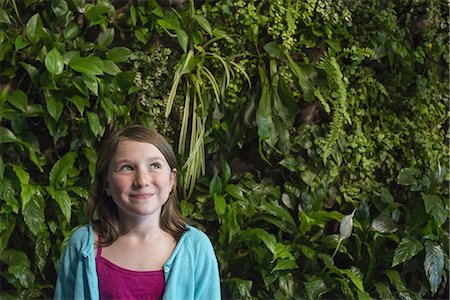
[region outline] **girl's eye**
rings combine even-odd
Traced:
[[[133,170],[132,166],[128,165],[123,165],[125,166],[121,166],[120,169],[122,171],[129,171]]]
[[[162,166],[158,163],[152,163],[150,166],[151,169],[160,169],[161,167]]]

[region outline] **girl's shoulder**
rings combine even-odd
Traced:
[[[92,227],[90,224],[86,224],[81,226],[74,230],[69,240],[69,245],[73,247],[79,248],[83,248],[87,247],[92,243],[94,242],[94,232]]]
[[[195,227],[191,225],[187,225],[187,231],[185,232],[183,237],[191,244],[198,246],[210,245],[211,243],[210,239],[206,233],[196,227]]]

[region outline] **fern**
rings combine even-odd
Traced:
[[[330,99],[333,109],[333,118],[330,124],[330,131],[327,135],[322,147],[322,158],[325,162],[339,138],[343,137],[345,133],[344,129],[345,121],[351,124],[351,120],[347,108],[347,90],[343,75],[337,62],[336,58],[327,53],[326,53],[317,66],[325,72],[327,76],[327,86],[331,95]],[[323,102],[323,97],[318,97],[321,102]]]

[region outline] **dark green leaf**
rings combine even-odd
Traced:
[[[77,152],[68,152],[60,159],[55,163],[50,172],[49,177],[50,185],[54,187],[63,186],[64,186],[66,179],[70,169],[73,168],[77,156]]]
[[[314,95],[314,89],[307,75],[307,74],[303,68],[298,65],[288,54],[287,57],[288,61],[291,69],[298,81],[298,83],[302,90],[304,99],[309,102],[313,100],[314,100],[315,96]]]
[[[35,236],[39,233],[45,230],[45,222],[44,213],[45,203],[40,191],[38,187],[30,184],[21,185],[22,210],[22,214],[25,222],[27,226],[30,230]]]
[[[183,29],[180,28],[176,30],[177,37],[179,44],[185,54],[187,51],[187,50],[189,38],[187,34]]]
[[[103,131],[100,122],[100,120],[97,114],[92,112],[87,112],[87,115],[90,128],[93,133],[96,137],[100,135],[102,132]]]
[[[107,59],[112,61],[115,62],[124,62],[128,60],[131,54],[132,53],[130,49],[123,47],[117,47],[110,50],[107,55]]]
[[[225,198],[221,195],[216,193],[213,198],[214,198],[214,207],[217,214],[217,215],[221,215],[225,214],[226,210],[226,202]]]
[[[115,33],[114,28],[109,28],[100,34],[97,41],[99,46],[103,48],[106,48],[113,42]]]
[[[174,13],[166,13],[162,19],[158,19],[157,22],[157,24],[163,28],[170,30],[174,30],[182,28],[181,27],[177,17]]]
[[[66,221],[69,223],[71,218],[71,200],[67,190],[63,189],[56,189],[51,186],[47,189],[51,196],[57,203],[62,212],[65,217]]]
[[[417,181],[414,176],[414,171],[409,168],[405,168],[401,170],[400,171],[397,180],[398,184],[406,186],[416,185]]]
[[[221,168],[222,178],[222,182],[224,185],[227,184],[231,176],[231,171],[230,167],[228,163],[223,155],[220,156]]]
[[[25,62],[20,62],[20,63],[27,72],[31,79],[32,79],[33,83],[35,83],[39,82],[39,72],[36,67],[32,66],[34,65],[23,63]]]
[[[438,226],[442,226],[447,219],[448,217],[448,212],[445,208],[444,204],[440,197],[436,195],[432,195],[422,194],[422,197],[424,201],[425,209],[428,214],[432,216]]]
[[[11,22],[9,17],[5,10],[1,9],[3,10],[0,10],[0,23],[7,24],[11,25]]]
[[[98,57],[94,56],[89,56],[91,57],[75,57],[70,61],[69,66],[74,70],[78,72],[83,73],[90,75],[103,75],[103,64],[102,60]]]
[[[413,237],[404,237],[400,242],[394,253],[393,261],[392,263],[392,267],[409,260],[417,254],[423,249],[423,245],[417,240]]]
[[[216,175],[215,174],[211,180],[209,187],[209,192],[211,196],[214,196],[216,194],[221,194],[222,192],[222,184],[219,176]]]
[[[425,243],[425,248],[426,254],[424,262],[424,269],[427,277],[430,284],[432,295],[436,293],[439,287],[441,282],[444,269],[444,253],[442,247],[438,244],[428,239]]]
[[[14,213],[18,213],[19,209],[19,202],[16,195],[14,186],[12,182],[7,178],[2,178],[0,181],[0,199],[3,199],[10,208]]]
[[[28,105],[28,96],[22,90],[18,89],[16,89],[9,95],[7,97],[8,102],[10,103],[21,111],[24,112],[25,112]]]
[[[21,184],[28,184],[30,180],[30,174],[24,170],[22,166],[15,164],[13,165],[13,169],[15,173]]]
[[[85,107],[89,106],[89,100],[86,98],[76,95],[69,99],[75,105],[81,116],[83,116],[84,111]]]
[[[308,299],[320,299],[320,296],[327,292],[329,290],[328,289],[323,279],[319,277],[314,275],[314,276],[310,277],[306,283],[305,282],[305,287],[307,295],[308,295]]]
[[[290,270],[297,269],[298,267],[297,262],[296,264],[295,260],[287,259],[280,259],[282,260],[278,260],[276,266],[272,269],[271,273],[278,271],[285,270]]]
[[[71,22],[64,30],[64,37],[66,40],[70,40],[76,37],[79,33],[79,26],[77,23],[73,22]]]
[[[40,272],[42,273],[44,272],[44,268],[46,264],[49,253],[51,247],[51,243],[49,237],[49,233],[46,231],[39,233],[35,241],[35,252],[36,265],[37,265]]]
[[[235,199],[244,200],[244,197],[242,189],[239,185],[232,184],[228,184],[225,189],[227,193]]]
[[[25,31],[28,39],[32,44],[35,44],[39,39],[41,35],[42,31],[42,23],[38,12],[29,19],[26,25]]]
[[[8,213],[10,214],[0,214],[0,224],[2,224],[2,226],[0,226],[0,255],[6,248],[8,244],[11,235],[16,225],[16,218],[14,214]],[[3,180],[0,180],[0,197],[1,195],[1,189],[3,184]]]
[[[134,71],[124,71],[126,72],[121,72],[116,75],[114,79],[122,91],[128,91],[132,86],[135,78],[136,72]]]
[[[394,201],[394,199],[392,195],[389,190],[390,189],[384,188],[382,188],[381,191],[381,199],[383,203],[393,203]]]
[[[34,274],[30,270],[30,266],[31,264],[25,252],[16,250],[9,249],[5,249],[0,256],[0,260],[5,263],[8,267],[8,271],[12,276],[19,281],[20,285],[16,286],[17,289],[29,288],[33,287],[35,279]]]
[[[45,59],[45,65],[47,69],[50,73],[55,74],[57,75],[62,73],[64,69],[64,61],[62,56],[59,51],[55,48],[53,48],[47,55]]]
[[[391,216],[387,214],[381,214],[373,220],[371,226],[371,230],[382,233],[392,233],[397,231],[398,230],[398,226]]]
[[[51,5],[53,11],[56,16],[56,17],[60,17],[64,15],[68,12],[68,5],[66,1],[64,0],[52,0]]]
[[[203,30],[205,30],[211,37],[212,35],[212,30],[211,26],[209,22],[204,16],[200,15],[195,15],[194,17],[196,21],[200,26]]]
[[[121,70],[113,61],[107,60],[103,60],[103,63],[104,71],[106,74],[113,75],[113,76],[116,75],[121,72]]]
[[[49,113],[52,118],[56,121],[58,121],[62,113],[63,107],[64,109],[64,104],[59,101],[59,100],[55,98],[51,92],[47,90],[45,93],[45,99],[48,113]]]
[[[8,129],[3,127],[0,127],[0,144],[3,143],[17,142],[17,137],[14,135],[15,134]]]
[[[16,51],[18,51],[28,46],[29,44],[24,38],[22,35],[18,35],[15,40],[15,47]]]
[[[282,50],[280,46],[275,42],[270,42],[266,44],[265,44],[263,48],[268,53],[270,57],[277,58],[279,58],[282,53]]]

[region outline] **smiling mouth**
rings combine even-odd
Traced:
[[[132,194],[131,197],[139,200],[147,199],[153,196],[155,194],[151,193],[144,193],[140,194]]]

